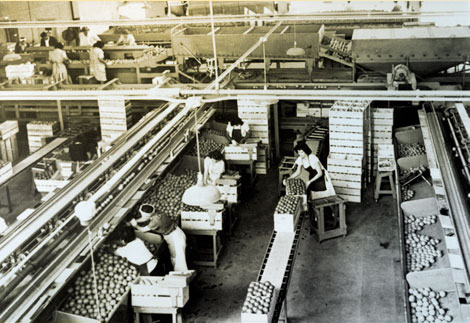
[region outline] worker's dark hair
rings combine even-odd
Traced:
[[[98,42],[94,43],[93,47],[103,48],[104,46],[104,42],[102,41],[96,41]]]
[[[59,49],[63,49],[64,47],[64,45],[60,42],[59,42],[55,44],[54,47]]]
[[[223,160],[223,153],[222,155],[221,151],[217,150],[214,150],[210,152],[207,156],[217,161]]]
[[[42,32],[40,35],[41,38],[43,38],[49,35],[45,32]]]
[[[244,123],[242,119],[237,116],[236,116],[232,118],[232,125],[242,125]]]
[[[300,150],[301,150],[307,154],[308,155],[309,155],[313,152],[312,151],[307,145],[305,141],[299,141],[295,147],[294,148],[295,152],[299,153],[297,152]]]
[[[147,213],[153,213],[155,208],[153,208],[155,207],[149,204],[143,204],[142,206],[141,204],[140,211]]]
[[[129,226],[123,226],[120,232],[119,238],[125,242],[126,244],[136,239],[134,228],[133,228]]]

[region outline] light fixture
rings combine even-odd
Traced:
[[[201,206],[201,207],[212,204],[220,200],[221,195],[219,190],[216,186],[212,185],[204,185],[200,159],[199,138],[198,133],[199,131],[197,117],[197,109],[201,104],[201,97],[193,97],[187,99],[186,106],[196,110],[194,111],[195,115],[196,143],[198,163],[199,171],[197,177],[197,184],[190,187],[185,191],[182,197],[182,203],[193,206]]]
[[[296,40],[296,23],[294,20],[294,47],[288,49],[286,53],[286,55],[291,56],[303,56],[305,55],[305,51],[303,48],[297,47]]]

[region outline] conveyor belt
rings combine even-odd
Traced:
[[[286,295],[291,276],[300,239],[299,238],[303,228],[304,220],[303,214],[300,214],[296,227],[295,232],[291,233],[273,231],[260,271],[258,275],[257,281],[270,281],[279,291],[274,314],[271,322],[277,322],[279,319]]]

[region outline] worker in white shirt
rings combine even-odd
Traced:
[[[122,30],[122,33],[116,44],[118,45],[132,46],[136,45],[136,42],[134,36],[126,29]]]
[[[208,155],[204,160],[204,185],[216,185],[216,181],[221,178],[222,175],[225,171],[225,164],[223,158],[223,154],[218,150],[214,150],[208,154]]]
[[[78,35],[79,37],[79,46],[91,46],[97,42],[97,41],[101,41],[101,40],[98,36],[93,33],[90,33],[90,29],[87,27],[83,27],[80,31]]]
[[[115,250],[115,254],[122,257],[127,259],[130,262],[138,267],[140,274],[145,276],[152,275],[157,266],[158,262],[153,255],[148,249],[145,244],[142,240],[136,237],[135,232],[133,228],[128,226],[124,226],[119,233],[119,235],[121,242],[125,246],[120,247]]]

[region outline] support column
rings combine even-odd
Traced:
[[[279,117],[278,113],[279,107],[279,103],[275,103],[273,107],[275,108],[273,109],[274,117],[273,115],[274,121],[273,119],[274,127],[274,131],[275,149],[275,154],[276,160],[277,162],[280,158],[280,151],[279,126]]]
[[[58,112],[59,122],[60,130],[64,130],[64,123],[62,109],[61,101],[59,100],[57,100],[57,104]]]

